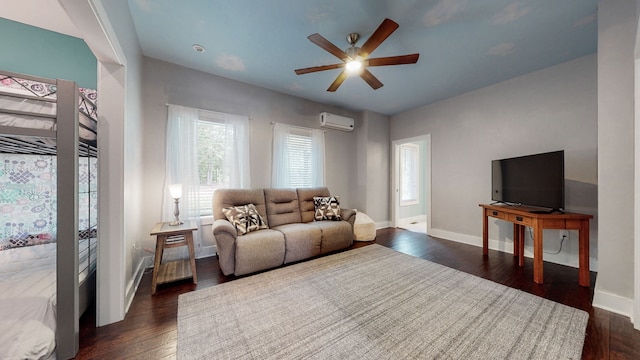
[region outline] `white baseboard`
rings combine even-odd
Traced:
[[[199,254],[196,258],[198,259],[210,257],[215,256],[217,253],[217,249],[215,245],[211,245],[211,246],[202,246]]]
[[[592,306],[615,313],[621,315],[628,317],[631,319],[633,318],[633,299],[626,298],[615,294],[600,290],[594,290],[594,296]]]
[[[428,235],[434,237],[445,239],[470,245],[482,247],[482,239],[479,237],[463,234],[456,233],[444,230],[431,228],[428,231]]]
[[[439,229],[428,229],[428,235],[430,236],[458,242],[475,246],[482,247],[482,239],[481,237],[457,233]],[[578,254],[568,254],[563,258],[558,259],[545,254],[546,256],[544,261],[577,268],[579,263]],[[507,241],[500,241],[489,238],[489,249],[510,253],[513,253],[513,242]],[[590,257],[590,270],[598,272],[598,262],[596,258]],[[525,246],[524,256],[528,258],[533,258],[533,248],[529,246]]]
[[[153,264],[153,259],[150,255],[145,257],[141,258],[136,269],[133,277],[131,281],[127,285],[125,293],[125,314],[127,313],[130,307],[140,283],[144,273],[145,269],[150,266],[148,263]]]
[[[386,228],[391,227],[391,221],[382,221],[380,222],[375,222],[376,230]]]
[[[425,222],[427,219],[427,215],[425,214],[421,215],[419,215],[403,218],[399,219],[400,222],[404,221],[407,222]]]

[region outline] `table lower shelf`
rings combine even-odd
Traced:
[[[193,276],[189,259],[171,261],[160,264],[158,271],[156,283],[161,284],[186,279],[194,277]]]

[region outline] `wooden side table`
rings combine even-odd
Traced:
[[[197,279],[193,238],[193,231],[198,228],[190,221],[185,221],[184,224],[172,226],[167,222],[157,223],[149,235],[156,235],[156,247],[152,283],[152,295],[155,294],[157,285],[184,279],[192,278],[194,284],[197,284]],[[189,259],[178,260],[162,263],[163,252],[165,248],[181,247],[179,246],[187,246],[189,253]]]

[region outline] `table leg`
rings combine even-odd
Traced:
[[[519,257],[519,252],[520,248],[519,243],[521,241],[519,229],[519,225],[515,223],[513,225],[513,242],[514,240],[513,249],[513,256],[515,257]]]
[[[483,255],[488,255],[488,217],[486,213],[487,209],[483,209]]]
[[[582,220],[580,224],[579,237],[579,283],[581,286],[588,287],[590,286],[589,255],[589,220]]]
[[[187,242],[190,260],[191,270],[192,270],[193,282],[195,284],[197,284],[197,276],[196,271],[195,254],[194,249],[193,234],[190,230],[189,232],[185,234],[185,239]]]
[[[519,254],[518,261],[520,267],[524,267],[524,250],[525,230],[525,226],[521,225],[520,225],[518,230],[519,234],[519,240],[518,244],[519,248],[518,253]]]
[[[533,238],[534,247],[533,264],[534,278],[534,282],[538,284],[543,284],[543,230],[541,226],[540,227],[537,220],[538,219],[534,220],[533,228],[534,232]]]
[[[159,269],[161,262],[163,254],[164,244],[167,237],[162,235],[157,235],[156,244],[156,249],[155,253],[153,273],[152,280],[152,287],[151,291],[152,295],[155,294],[157,285],[157,280]]]

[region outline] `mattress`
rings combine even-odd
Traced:
[[[55,333],[50,329],[38,321],[31,320],[27,321],[5,320],[0,320],[0,352],[0,358],[9,360],[38,359],[55,359]]]
[[[56,321],[56,274],[55,267],[56,243],[0,251],[0,359],[44,359],[54,357]]]
[[[57,303],[56,288],[56,242],[41,245],[22,247],[0,251],[0,359],[55,359],[56,307]],[[96,252],[97,244],[96,238],[88,238],[79,240],[79,283],[83,282],[95,269]]]
[[[56,323],[55,310],[57,300],[56,293],[56,265],[55,261],[56,251],[56,243],[0,251],[0,319],[7,320],[37,320],[42,322],[55,332]]]
[[[4,79],[0,84],[0,109],[11,111],[25,112],[42,115],[46,117],[33,116],[24,114],[18,114],[0,113],[0,126],[50,130],[55,130],[55,118],[48,118],[45,116],[55,116],[58,103],[33,99],[25,99],[9,95],[26,95],[33,96],[34,94],[22,87],[17,85],[15,81]],[[86,140],[96,140],[96,123],[87,114],[95,116],[95,107],[83,98],[81,97],[79,101],[79,122],[85,126],[79,126],[79,137]],[[55,99],[55,93],[49,94],[52,89],[48,86],[41,85],[38,89],[42,88],[43,91],[38,92],[38,96],[50,99]],[[88,89],[80,89],[88,100],[95,101],[96,96],[95,92]]]

